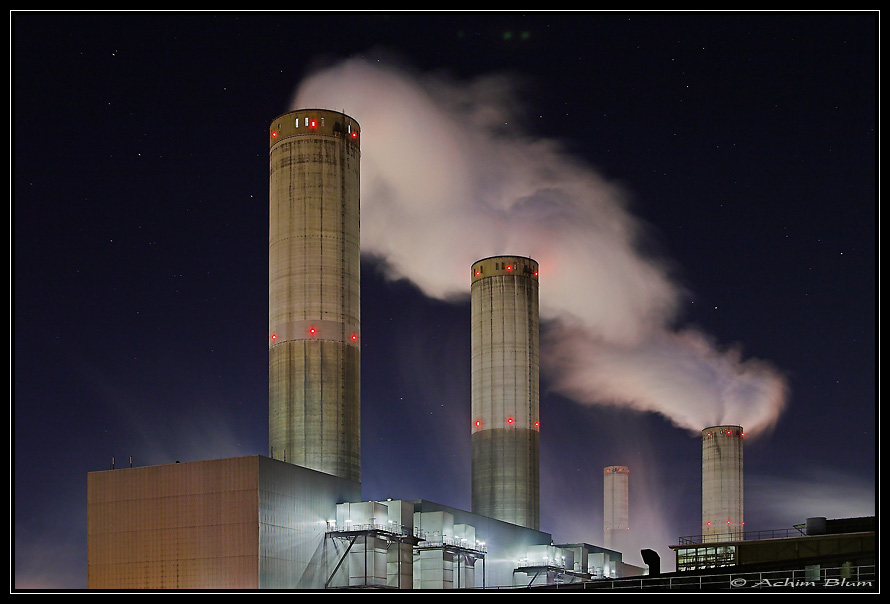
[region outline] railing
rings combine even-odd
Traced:
[[[878,585],[875,565],[814,569],[800,569],[780,571],[712,574],[684,574],[680,576],[649,577],[645,576],[616,579],[598,579],[570,586],[552,585],[550,589],[617,590],[754,590],[773,589],[828,592],[835,591],[877,591]]]
[[[338,525],[334,523],[327,523],[326,533],[379,531],[404,537],[414,537],[424,542],[424,547],[432,548],[445,546],[456,547],[483,553],[487,552],[486,546],[475,543],[469,544],[466,540],[454,538],[444,538],[437,536],[434,540],[430,540],[427,534],[415,527],[397,526],[390,524],[354,524]]]
[[[806,536],[806,533],[797,528],[750,531],[741,532],[736,531],[719,534],[716,534],[683,536],[679,538],[679,545],[693,545],[723,541],[737,541]]]
[[[350,532],[379,531],[402,536],[412,536],[422,538],[420,531],[416,530],[411,531],[410,527],[402,526],[396,526],[392,524],[375,524],[369,523],[365,524],[351,523],[344,525],[339,525],[332,523],[327,523],[326,533]]]
[[[421,547],[432,549],[444,547],[455,547],[472,551],[486,553],[488,548],[484,545],[481,545],[475,542],[471,543],[464,539],[436,536],[432,540],[425,533],[422,537],[424,541]]]

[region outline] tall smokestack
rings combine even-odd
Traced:
[[[479,260],[473,264],[471,281],[472,507],[474,513],[534,529],[539,529],[539,322],[538,263],[530,258],[514,256],[498,256]]]
[[[270,128],[269,347],[269,457],[356,481],[360,480],[360,244],[359,236],[360,184],[359,124],[342,113],[317,109],[303,109],[285,113],[274,120]]]
[[[628,543],[629,531],[629,470],[627,466],[613,466],[604,467],[604,544],[606,548],[626,553]]]
[[[704,429],[701,434],[702,440],[702,528],[703,542],[711,542],[742,539],[744,519],[743,509],[743,431],[741,426],[733,425],[722,425]]]

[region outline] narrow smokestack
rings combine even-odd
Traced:
[[[702,442],[702,528],[703,542],[711,542],[742,539],[744,521],[743,493],[744,489],[743,474],[743,430],[741,426],[731,425],[722,425],[704,429],[701,434]]]
[[[271,123],[269,135],[270,150],[269,325],[269,447],[271,457],[359,482],[360,478],[360,244],[359,239],[360,179],[359,123],[342,113],[316,109],[304,109],[282,114]]]
[[[472,267],[471,283],[472,485],[472,507],[474,513],[534,529],[539,529],[539,322],[538,263],[530,258],[511,256],[498,256],[477,261]]]
[[[613,466],[604,467],[604,544],[606,548],[626,553],[629,539],[629,471],[627,466]]]

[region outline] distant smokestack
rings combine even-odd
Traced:
[[[270,215],[269,262],[269,436],[270,457],[358,482],[360,478],[360,246],[359,238],[360,178],[359,124],[351,118],[333,110],[305,109],[285,113],[274,120],[270,126],[269,203]]]
[[[472,508],[474,513],[534,529],[539,529],[539,324],[538,263],[530,258],[511,256],[498,256],[477,261],[472,265],[471,287],[472,489]]]
[[[744,521],[743,494],[744,490],[743,473],[743,427],[732,425],[724,425],[707,428],[701,432],[702,444],[702,528],[703,542],[711,542],[742,539]]]
[[[627,466],[606,466],[604,470],[604,505],[603,509],[604,529],[604,547],[625,553],[629,538],[629,470]]]

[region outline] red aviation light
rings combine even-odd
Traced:
[[[277,341],[277,334],[273,334],[275,333],[271,334],[271,340],[275,341],[276,339]]]
[[[316,128],[317,126],[317,122],[315,119],[311,119],[309,123],[309,126],[312,128]]]
[[[476,420],[475,423],[475,427],[480,428],[482,423],[481,420]]]
[[[727,436],[731,436],[731,430],[727,430],[726,433]]]
[[[310,327],[308,330],[308,332],[310,336],[315,336],[317,332],[317,329],[314,327]]]
[[[352,131],[352,138],[355,139],[357,138],[358,134],[358,132],[356,131]]]
[[[351,340],[354,342],[357,341],[357,334],[352,334],[351,336]]]
[[[273,138],[277,137],[277,131],[273,131],[272,130],[271,135]]]
[[[512,269],[512,265],[507,265],[506,268],[507,271],[511,271]]]
[[[508,417],[506,420],[507,424],[513,425],[512,424],[514,423],[514,419],[512,417]]]
[[[540,426],[540,422],[539,421],[535,421],[534,423],[534,427],[537,428]]]

